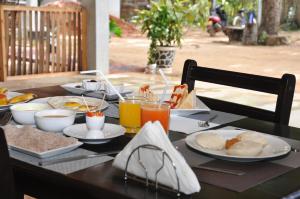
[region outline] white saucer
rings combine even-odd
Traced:
[[[126,132],[126,129],[123,127],[119,125],[107,123],[104,124],[103,132],[104,134],[104,138],[94,139],[86,139],[86,135],[88,131],[88,130],[85,123],[81,124],[76,124],[68,127],[63,130],[63,133],[68,136],[76,138],[82,142],[88,144],[102,144],[106,143],[110,141],[114,138],[118,137],[122,135]]]

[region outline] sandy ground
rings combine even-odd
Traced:
[[[291,73],[296,74],[299,78],[300,72],[299,62],[300,60],[300,32],[285,33],[291,38],[292,44],[288,46],[267,47],[263,46],[243,46],[239,44],[229,44],[226,36],[220,33],[215,37],[209,37],[208,34],[200,31],[192,31],[187,33],[183,42],[182,48],[178,49],[173,66],[175,74],[181,74],[183,64],[186,59],[193,59],[197,60],[198,64],[204,66],[244,72],[279,77],[284,73]],[[110,45],[110,57],[111,61],[114,66],[132,66],[132,70],[142,71],[147,62],[147,51],[149,43],[148,39],[142,36],[138,37],[112,38]],[[297,86],[297,90],[300,91],[300,86]]]

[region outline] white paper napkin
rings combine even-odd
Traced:
[[[190,134],[199,131],[200,131],[204,130],[220,125],[212,122],[209,122],[209,126],[205,127],[201,127],[199,126],[199,122],[200,120],[184,117],[173,115],[171,115],[170,118],[170,130],[180,132],[187,134]]]
[[[125,147],[116,157],[112,165],[123,170],[125,169],[126,163],[128,158],[131,153],[135,148],[144,144],[149,144],[157,146],[163,149],[171,158],[176,167],[176,171],[178,176],[180,187],[180,192],[187,194],[191,194],[200,191],[200,185],[198,181],[196,176],[183,157],[174,147],[167,136],[163,128],[159,122],[147,122],[140,131]],[[162,156],[161,152],[149,150],[150,149],[141,149],[141,160],[147,169],[149,179],[155,182],[155,172],[161,167],[162,163]],[[177,190],[177,179],[172,164],[165,158],[165,164],[163,168],[160,172],[158,176],[158,182],[162,184]],[[141,166],[138,161],[138,153],[136,152],[131,158],[128,168],[128,172],[140,177],[145,178],[145,170]]]

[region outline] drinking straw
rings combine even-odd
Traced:
[[[90,112],[89,106],[88,105],[83,95],[82,96],[83,100],[87,108],[88,112]]]
[[[160,99],[160,105],[161,105],[166,95],[167,89],[169,85],[169,82],[166,77],[164,73],[160,68],[159,70],[158,70],[163,79],[165,83],[165,87],[164,88],[163,93]]]
[[[92,70],[88,71],[84,71],[80,72],[80,74],[84,74],[95,73],[99,73],[100,75],[105,81],[113,91],[117,94],[119,98],[123,101],[125,100],[119,92],[112,84],[105,76],[102,72],[103,71],[97,70]]]
[[[106,96],[106,93],[104,93],[103,98],[100,105],[100,110],[102,110],[102,105],[103,107],[104,100]]]

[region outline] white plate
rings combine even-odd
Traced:
[[[76,82],[78,83],[70,83],[62,85],[61,86],[61,87],[70,92],[74,94],[80,95],[87,90],[81,87],[77,88],[76,86],[82,86],[82,83],[80,82]],[[86,96],[94,97],[98,98],[102,98],[103,96],[103,92],[99,91],[94,91],[96,92],[87,93]],[[122,94],[120,95],[125,95],[133,92],[131,91],[133,90],[127,88],[121,89],[120,87],[116,86],[116,89]],[[116,94],[112,93],[108,93],[106,96],[107,101],[108,100],[111,100],[118,99],[118,97]]]
[[[13,150],[21,152],[35,157],[42,158],[48,158],[54,156],[71,151],[77,148],[84,143],[77,141],[77,142],[71,145],[64,147],[47,151],[45,152],[37,153],[39,152],[30,151],[30,150],[15,146],[10,145],[9,148]]]
[[[69,109],[62,106],[67,99],[73,99],[75,98],[79,100],[81,104],[85,104],[84,103],[81,97],[77,96],[55,96],[57,97],[53,97],[39,98],[34,100],[31,102],[40,103],[47,103],[54,108],[59,108],[71,110],[73,109]],[[96,99],[98,98],[85,97],[85,99],[89,105],[99,106],[100,105],[102,100]],[[107,108],[108,108],[109,104],[105,101],[104,100],[101,111]],[[77,113],[83,113],[85,112],[80,111],[77,111]]]
[[[208,112],[212,110],[207,106],[198,98],[196,100],[196,108],[192,109],[171,109],[171,112],[169,112],[173,115],[185,116],[193,114],[200,112]],[[171,95],[172,94],[166,94],[164,98],[163,99],[164,101],[168,101],[170,99]],[[163,94],[159,94],[159,97],[163,96],[161,95]]]
[[[276,136],[271,135],[267,134],[261,133],[266,139],[268,143],[268,145],[264,147],[263,151],[260,155],[256,156],[235,156],[226,154],[226,150],[225,149],[221,150],[213,150],[204,148],[200,146],[196,143],[196,136],[202,133],[215,133],[220,135],[226,139],[230,139],[237,136],[239,134],[245,132],[245,130],[210,130],[208,131],[204,131],[195,133],[190,135],[186,137],[185,141],[187,145],[196,150],[201,152],[212,156],[218,159],[229,160],[227,161],[246,162],[252,162],[265,160],[285,155],[290,152],[291,148],[291,146],[285,141]]]
[[[210,110],[201,100],[197,98],[196,103],[196,108],[192,109],[171,109],[171,114],[175,115],[184,116],[190,115],[193,114],[200,112],[209,112]]]
[[[107,123],[106,122],[103,129],[104,137],[105,138],[95,139],[86,139],[86,135],[88,131],[88,130],[85,123],[81,124],[76,124],[66,128],[63,131],[64,134],[68,136],[73,137],[79,140],[84,143],[89,144],[102,144],[106,143],[110,141],[114,138],[118,137],[122,135],[126,132],[126,129],[123,127],[119,125]]]
[[[9,91],[4,95],[6,95],[8,100],[14,97],[25,94],[23,93]],[[7,105],[0,105],[0,110],[6,110],[12,105],[14,104],[9,104]],[[26,101],[21,102],[19,103],[24,103],[30,101],[28,100]]]

